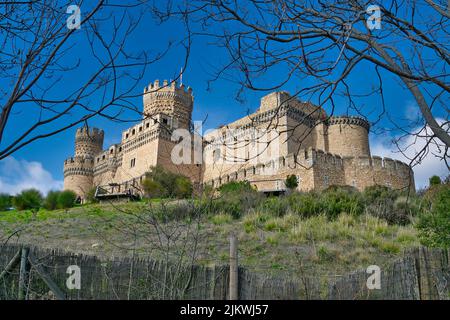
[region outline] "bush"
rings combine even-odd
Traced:
[[[359,215],[363,212],[364,206],[362,199],[359,192],[354,191],[344,188],[332,188],[322,193],[321,197],[319,199],[320,203],[320,207],[323,212],[328,218],[332,219],[336,218],[339,214],[343,213],[347,213],[353,215]]]
[[[416,216],[421,212],[422,212],[427,205],[427,201],[422,197],[413,194],[409,195],[404,195],[400,192],[387,187],[377,185],[379,186],[372,186],[365,189],[363,193],[366,213],[385,220],[390,224],[406,225],[411,222],[411,217]]]
[[[263,201],[262,202],[260,206],[262,211],[269,213],[274,216],[280,217],[285,215],[289,208],[289,204],[287,200],[284,198],[273,197],[269,197]]]
[[[57,200],[58,204],[58,208],[65,209],[72,208],[75,204],[77,197],[76,193],[70,190],[66,190],[61,192],[60,192]]]
[[[433,247],[450,248],[450,187],[448,186],[445,188],[440,189],[436,196],[436,197],[432,204],[432,208],[430,212],[422,214],[419,219],[417,226],[416,226],[419,232],[419,236],[420,240],[423,245]]]
[[[192,196],[192,193],[193,189],[191,181],[187,178],[183,176],[180,176],[175,179],[174,195],[178,198],[188,198]]]
[[[431,177],[430,176],[429,182],[430,186],[436,185],[440,185],[442,182],[440,177],[435,175]]]
[[[12,203],[15,208],[20,211],[29,209],[32,210],[37,211],[41,206],[43,198],[41,192],[35,189],[26,189],[28,190],[23,190],[21,193],[14,197]]]
[[[296,189],[298,186],[298,179],[296,175],[290,175],[286,178],[285,183],[286,187],[290,190]]]
[[[49,191],[46,197],[44,202],[43,207],[48,210],[55,210],[58,206],[58,198],[61,192],[59,191]]]
[[[144,191],[147,197],[153,198],[160,197],[167,197],[186,198],[191,196],[193,190],[191,181],[186,177],[182,175],[173,173],[167,170],[160,166],[151,167],[151,171],[147,173],[145,178],[142,184]]]
[[[86,201],[89,203],[98,203],[98,201],[95,197],[95,195],[97,187],[92,187],[94,188],[89,189],[87,193],[86,194]]]
[[[219,189],[220,193],[220,197],[211,201],[204,200],[204,206],[209,205],[209,212],[214,214],[221,213],[225,213],[230,215],[236,219],[240,217],[251,209],[256,207],[262,202],[260,201],[265,197],[254,190],[248,182],[231,182],[221,186]]]
[[[312,191],[307,193],[295,193],[289,196],[288,199],[289,206],[293,212],[304,218],[307,218],[316,215],[320,214],[322,211],[321,204],[318,200],[319,196],[316,192]]]
[[[9,209],[12,205],[12,196],[11,196],[7,194],[2,193],[1,195],[0,193],[0,211],[4,211]]]
[[[147,178],[142,181],[142,189],[143,187],[145,197],[150,198],[158,198],[165,197],[167,193],[167,190],[159,183],[148,178]]]

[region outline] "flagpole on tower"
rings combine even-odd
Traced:
[[[183,85],[183,67],[181,67],[180,78],[180,85]]]

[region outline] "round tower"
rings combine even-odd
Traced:
[[[345,116],[340,116],[338,117],[331,117],[328,123],[327,131],[328,143],[328,152],[339,155],[343,157],[370,157],[370,152],[368,135],[370,127],[369,121],[361,117]]]
[[[71,190],[75,192],[83,200],[85,199],[86,195],[93,187],[93,176],[94,158],[75,157],[65,160],[64,165],[64,190]]]
[[[84,200],[86,195],[93,186],[94,166],[94,159],[96,155],[102,151],[103,146],[104,134],[103,130],[95,128],[88,128],[86,126],[77,129],[75,137],[75,156],[68,159],[64,162],[64,189],[73,191]]]
[[[100,153],[103,149],[104,131],[97,128],[92,128],[92,129],[85,127],[78,128],[76,132],[75,141],[75,157],[94,158],[96,154]]]
[[[185,87],[182,83],[179,87],[175,81],[170,83],[166,80],[164,80],[162,86],[158,80],[157,80],[144,89],[143,101],[144,107],[144,113],[143,115],[144,119],[162,113],[172,118],[173,123],[177,123],[179,128],[184,128],[189,129],[190,127],[194,98],[190,87]]]

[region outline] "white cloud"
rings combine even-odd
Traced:
[[[25,189],[31,188],[35,188],[39,190],[44,194],[51,190],[59,190],[63,188],[63,181],[57,180],[54,179],[51,173],[44,169],[40,162],[22,160],[18,160],[13,157],[10,157],[0,162],[0,192],[14,195]]]
[[[398,142],[401,150],[404,150],[404,156],[399,150],[397,146],[392,142],[394,138],[387,136],[376,136],[371,142],[371,154],[399,160],[409,164],[411,159],[421,150],[425,147],[428,140],[424,137],[408,136]],[[437,139],[436,142],[429,145],[428,152],[422,161],[413,167],[416,187],[417,189],[426,187],[429,183],[429,178],[434,175],[437,175],[444,179],[449,173],[449,171],[444,161],[438,156],[443,156],[445,149],[439,146],[439,142]],[[431,135],[431,131],[428,127],[419,133],[424,136]],[[437,119],[440,124],[445,121],[441,119]],[[420,128],[416,128],[413,132],[419,132]]]

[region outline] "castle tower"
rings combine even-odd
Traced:
[[[71,190],[75,192],[83,199],[87,196],[86,195],[93,186],[94,162],[95,155],[101,152],[103,147],[104,131],[96,128],[90,129],[86,127],[77,129],[75,137],[75,156],[64,161],[64,190]]]
[[[370,157],[369,141],[368,136],[370,125],[363,117],[340,116],[338,117],[331,117],[328,123],[326,138],[328,141],[328,152],[339,155],[343,157]]]
[[[84,126],[85,127],[78,128],[76,132],[75,139],[75,157],[94,158],[96,154],[100,153],[103,149],[104,131],[96,128],[90,129]]]
[[[159,114],[164,114],[168,116],[172,119],[172,123],[175,127],[189,129],[190,127],[193,105],[193,99],[192,89],[183,85],[178,86],[176,82],[169,83],[166,79],[161,86],[159,80],[157,80],[144,89],[143,101],[144,105],[144,119]]]

